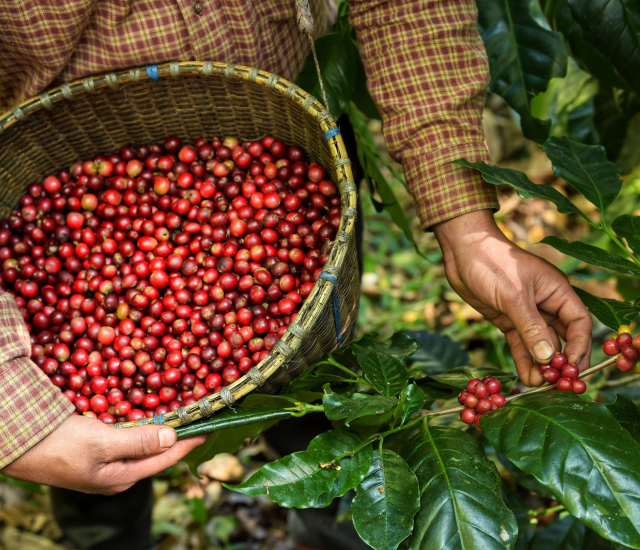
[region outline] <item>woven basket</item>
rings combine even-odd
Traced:
[[[124,427],[153,423],[162,423],[176,427],[208,416],[255,390],[272,393],[313,364],[326,352],[353,338],[356,328],[359,297],[359,280],[355,241],[356,189],[343,141],[332,117],[320,102],[294,84],[273,74],[238,65],[207,62],[172,62],[89,77],[64,84],[27,101],[0,117],[0,219],[8,216],[30,184],[59,169],[102,152],[116,151],[125,145],[161,142],[170,134],[190,143],[198,137],[235,136],[241,139],[254,139],[270,134],[286,143],[302,146],[314,161],[319,162],[339,187],[342,205],[342,215],[336,241],[322,275],[295,320],[267,357],[236,382],[215,394],[174,412],[116,425]]]

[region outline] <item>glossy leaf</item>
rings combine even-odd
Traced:
[[[562,519],[556,519],[536,532],[536,534],[531,543],[528,550],[582,550],[586,531],[586,526],[570,514]]]
[[[372,191],[372,199],[374,189],[380,197],[381,203],[374,203],[378,211],[386,210],[393,221],[404,234],[418,252],[422,254],[418,249],[414,238],[409,219],[406,214],[389,183],[381,171],[378,163],[383,161],[366,119],[353,102],[348,107],[349,119],[352,125],[357,147],[357,155],[367,181]]]
[[[313,507],[319,508],[328,506],[336,498],[341,497],[360,484],[369,471],[373,458],[373,451],[371,443],[358,451],[351,457],[346,457],[340,460],[340,472],[331,490],[327,493],[322,493]],[[348,430],[331,430],[314,438],[309,445],[308,450],[313,450],[317,449],[326,451],[333,456],[339,456],[352,451],[362,444],[367,439],[356,432]]]
[[[347,425],[353,420],[363,416],[376,415],[393,409],[398,403],[398,399],[376,395],[356,394],[351,397],[346,397],[332,391],[328,384],[324,386],[323,404],[325,415],[331,420],[344,419]]]
[[[327,98],[329,103],[328,107],[334,119],[338,120],[349,104],[354,89],[357,65],[359,54],[357,47],[350,35],[350,28],[327,34],[314,41]],[[297,82],[300,87],[317,98],[320,102],[324,102],[312,53],[310,52],[306,58],[303,66],[297,77]]]
[[[551,160],[554,173],[571,184],[602,212],[615,200],[621,190],[622,182],[620,178],[621,169],[618,165],[608,160],[604,147],[597,145],[587,145],[571,141],[565,137],[551,137],[544,143],[543,150]]]
[[[567,51],[561,34],[547,29],[538,24],[530,13],[528,0],[477,0],[478,16],[478,28],[483,40],[489,58],[491,78],[490,90],[504,98],[507,102],[521,117],[521,126],[526,137],[541,143],[548,137],[550,122],[536,119],[531,116],[530,107],[531,98],[541,92],[545,91],[552,78],[565,76],[567,61]]]
[[[514,548],[518,531],[515,516],[503,503],[501,494],[500,477],[494,464],[486,458],[482,446],[477,439],[463,431],[443,426],[427,426],[406,443],[400,453],[418,479],[421,497],[420,510],[416,516],[414,531],[406,546],[411,550],[425,550],[448,548],[483,550],[500,550]]]
[[[557,392],[545,393],[520,398],[482,417],[480,424],[485,436],[492,445],[522,470],[535,476],[571,514],[606,538],[625,545],[640,546],[640,473],[637,467],[637,458],[640,454],[640,446],[616,421],[605,405],[583,399],[576,395]]]
[[[606,149],[608,158],[615,161],[619,158],[624,144],[630,121],[634,115],[640,112],[640,99],[637,94],[623,90],[615,89],[601,82],[598,93],[594,98],[595,112],[594,121],[599,137],[599,141]]]
[[[529,514],[529,506],[528,508],[517,493],[509,488],[506,484],[503,484],[502,491],[502,497],[506,506],[514,513],[518,527],[518,534],[514,550],[528,550],[530,541],[533,539],[536,529],[536,525],[531,522]]]
[[[614,403],[607,405],[607,407],[621,427],[628,431],[629,433],[636,442],[640,443],[640,410],[636,404],[630,399],[622,395],[616,395],[616,400]]]
[[[377,550],[395,550],[403,540],[411,534],[414,522],[413,518],[419,508],[419,490],[417,478],[404,460],[394,452],[384,449],[381,453],[375,450],[371,467],[366,477],[357,489],[351,507],[354,526],[361,538],[370,546]]]
[[[507,185],[513,188],[521,198],[527,199],[538,198],[544,199],[554,203],[560,213],[569,214],[576,214],[581,216],[590,223],[589,218],[561,193],[549,185],[541,184],[535,184],[529,180],[527,176],[522,172],[510,169],[502,168],[495,166],[490,166],[483,162],[470,162],[464,159],[455,160],[455,164],[474,169],[480,172],[484,180],[495,185]]]
[[[593,315],[602,323],[613,330],[617,330],[620,325],[632,322],[640,313],[640,306],[607,298],[596,297],[585,291],[576,287],[573,287],[575,291],[583,302],[592,315]]]
[[[579,241],[570,242],[566,240],[553,236],[547,236],[540,242],[551,246],[562,253],[592,265],[631,275],[640,275],[640,268],[630,261],[622,257],[599,248]]]
[[[640,254],[640,216],[624,215],[615,219],[612,223],[612,228],[618,236],[626,239],[628,245],[636,254]]]
[[[493,376],[504,385],[513,381],[516,377],[512,373],[508,373],[496,368],[486,367],[476,367],[466,366],[456,368],[441,374],[431,376],[430,378],[442,384],[459,389],[466,389],[468,383],[471,379],[476,378],[482,379],[486,376]]]
[[[407,335],[417,341],[419,349],[409,358],[405,360],[412,365],[412,372],[416,373],[420,372],[426,374],[436,374],[457,367],[469,364],[469,358],[466,350],[461,346],[459,342],[455,342],[445,335],[423,331],[405,331]],[[423,368],[418,372],[416,364]]]
[[[640,7],[635,0],[569,0],[572,15],[580,27],[585,40],[593,46],[612,63],[616,71],[629,85],[633,90],[640,91]]]
[[[398,358],[369,347],[362,347],[362,344],[355,346],[355,352],[360,365],[364,373],[365,379],[372,384],[379,393],[388,397],[397,395],[406,385],[409,376],[404,366]]]
[[[405,399],[402,405],[401,418],[401,423],[403,424],[409,420],[413,414],[421,410],[427,400],[424,394],[420,390],[420,388],[415,382],[405,388],[402,393]]]

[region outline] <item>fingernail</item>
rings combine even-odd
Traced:
[[[172,447],[176,441],[177,438],[176,433],[173,429],[168,428],[164,428],[158,431],[158,435],[160,447],[166,449]]]
[[[546,341],[542,341],[534,345],[533,349],[534,355],[537,361],[541,363],[544,363],[550,360],[554,352],[553,348],[550,343]]]

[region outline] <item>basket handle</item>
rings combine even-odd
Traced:
[[[313,34],[315,31],[315,23],[311,12],[309,0],[295,0],[298,15],[297,20],[300,31],[308,36],[310,41],[313,56],[318,76],[320,86],[325,106],[328,110],[329,107],[325,90],[319,64],[314,43]]]

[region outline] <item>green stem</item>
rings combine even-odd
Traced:
[[[565,510],[564,505],[558,505],[548,508],[540,512],[532,510],[528,510],[528,515],[537,518],[543,518],[548,516],[554,513]]]
[[[640,262],[617,237],[608,226],[602,218],[602,228],[605,232],[614,242],[625,254],[627,256],[640,268]]]
[[[331,360],[329,363],[338,368],[351,376],[355,377],[355,380],[349,381],[345,380],[346,382],[355,383],[359,383],[367,386],[371,388],[371,389],[375,389],[367,380],[355,374],[351,370],[344,366],[338,363]]]
[[[317,412],[324,412],[324,408],[323,405],[316,405],[305,403],[300,402],[296,402],[296,409],[285,409],[288,410],[292,410],[297,412],[291,412],[291,416],[298,417],[302,417],[308,413]]]

